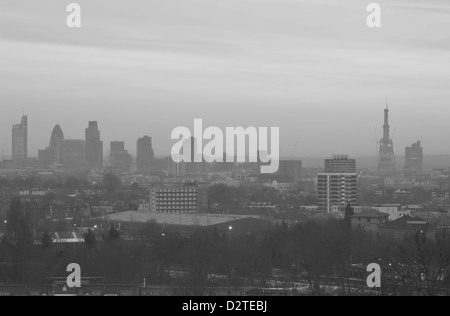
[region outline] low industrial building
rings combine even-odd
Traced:
[[[121,226],[121,230],[130,231],[138,229],[144,224],[152,222],[160,225],[165,229],[173,231],[179,231],[185,233],[191,232],[201,228],[207,228],[214,229],[219,233],[229,233],[235,235],[243,235],[258,232],[272,228],[272,223],[269,221],[256,216],[227,215],[213,214],[164,213],[162,213],[127,211],[127,212],[113,214],[103,217],[108,221],[116,223]]]

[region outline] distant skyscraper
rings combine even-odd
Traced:
[[[383,139],[381,139],[380,144],[379,150],[378,173],[381,175],[392,175],[395,171],[395,160],[393,140],[390,137],[389,114],[389,109],[387,106],[384,112]]]
[[[413,146],[409,147],[405,147],[405,157],[406,161],[405,166],[405,171],[413,173],[418,172],[422,172],[423,170],[423,148],[421,147],[421,143],[422,142],[418,141],[415,143],[411,145]]]
[[[56,125],[53,130],[50,138],[49,145],[46,149],[40,150],[38,152],[38,160],[42,167],[50,167],[53,163],[62,161],[62,143],[64,140],[64,135],[60,126]]]
[[[53,130],[51,136],[48,149],[54,149],[56,152],[56,157],[57,161],[61,161],[61,150],[62,142],[64,139],[64,135],[62,130],[60,126],[56,125]]]
[[[284,178],[291,178],[293,183],[300,183],[302,179],[302,161],[300,160],[280,160],[278,175],[282,176]]]
[[[127,173],[131,172],[131,165],[133,161],[133,157],[125,150],[125,146],[124,142],[116,141],[112,141],[110,147],[110,153],[109,162],[111,166],[118,169],[123,173]]]
[[[99,170],[103,169],[103,143],[100,138],[100,133],[97,122],[91,121],[85,131],[85,146],[86,158],[88,165],[90,169]]]
[[[154,152],[152,146],[152,138],[148,136],[144,136],[144,137],[138,139],[137,144],[137,156],[136,160],[137,164],[137,171],[140,172],[150,172],[152,168],[152,166],[154,159]]]
[[[112,141],[110,144],[110,152],[111,154],[115,153],[119,153],[125,151],[125,143],[121,141]]]
[[[85,140],[63,140],[61,144],[61,162],[63,166],[66,171],[75,172],[79,172],[87,170],[87,163],[85,157]]]
[[[24,115],[21,120],[21,123],[13,125],[12,130],[12,161],[19,159],[24,159],[28,158],[28,118]]]
[[[357,185],[356,160],[352,159],[348,159],[348,156],[334,156],[333,160],[328,158],[325,162],[325,173],[319,173],[317,179],[317,195],[319,210],[327,212],[330,212],[333,206],[344,206],[348,204],[356,205]]]

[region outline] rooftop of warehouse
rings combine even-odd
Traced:
[[[154,221],[159,224],[191,226],[208,226],[221,224],[249,218],[258,219],[262,219],[258,216],[242,215],[203,214],[177,213],[160,213],[148,212],[126,211],[127,212],[118,213],[105,216],[105,218],[112,221],[125,222],[145,223]]]

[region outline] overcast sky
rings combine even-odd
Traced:
[[[72,1],[50,0],[0,0],[0,150],[10,157],[12,124],[18,123],[23,109],[29,117],[29,144],[31,156],[47,146],[54,124],[60,124],[67,138],[82,139],[89,120],[97,120],[107,149],[111,140],[124,140],[131,153],[135,155],[136,139],[144,135],[152,135],[157,156],[167,155],[173,143],[170,139],[171,130],[178,126],[192,127],[194,118],[202,118],[205,125],[224,126],[280,126],[282,156],[309,157],[345,153],[354,156],[375,155],[375,133],[381,134],[385,96],[389,96],[396,154],[402,154],[404,147],[420,139],[427,154],[450,154],[450,4],[448,0],[390,0],[378,1],[383,7],[381,29],[369,29],[366,25],[366,5],[372,1],[352,0],[77,0],[82,9],[82,29],[68,29],[66,6]]]

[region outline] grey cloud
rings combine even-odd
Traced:
[[[399,133],[396,143],[401,146],[410,142],[408,133],[411,122],[419,122],[422,116],[414,109],[426,103],[428,108],[437,111],[448,105],[450,74],[447,31],[450,27],[449,18],[423,8],[405,11],[400,10],[409,4],[446,7],[445,1],[430,1],[380,0],[386,9],[383,14],[383,29],[370,31],[365,25],[366,13],[364,3],[347,0],[172,0],[130,1],[78,0],[82,7],[83,27],[78,31],[65,27],[65,4],[58,0],[26,1],[2,1],[0,24],[0,102],[3,112],[0,118],[0,148],[9,149],[9,130],[25,106],[35,127],[33,151],[43,146],[54,123],[60,123],[65,131],[74,137],[80,137],[88,119],[98,119],[106,139],[123,138],[131,146],[140,134],[154,134],[158,154],[166,154],[169,148],[168,138],[171,128],[180,125],[190,125],[194,116],[200,116],[212,125],[280,125],[282,135],[282,151],[289,152],[289,145],[299,140],[303,152],[313,155],[328,155],[336,143],[343,147],[338,151],[353,154],[373,154],[373,127],[380,124],[380,113],[386,93],[392,97],[392,120],[404,134]],[[411,133],[413,138],[423,137],[424,141],[437,137],[444,143],[446,137],[426,132],[438,126],[448,129],[445,118],[437,117],[432,126],[424,127],[422,136]],[[349,120],[349,114],[362,120],[351,120],[351,126],[361,132],[349,139],[350,129],[341,126]],[[404,122],[400,116],[403,111],[416,115]],[[119,121],[127,127],[120,131],[115,128]],[[429,151],[438,151],[442,147],[429,145]],[[318,123],[328,127],[318,132]]]

